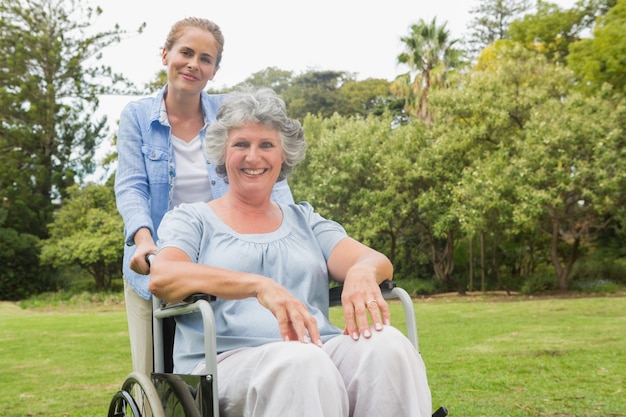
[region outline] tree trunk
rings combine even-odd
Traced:
[[[560,224],[558,218],[552,217],[551,249],[550,253],[552,262],[555,269],[559,290],[564,291],[569,290],[569,276],[577,257],[577,253],[580,242],[580,237],[575,238],[566,263],[562,265],[558,252],[558,247],[560,239]]]
[[[452,286],[456,287],[459,294],[464,295],[466,291],[464,286],[460,285],[452,279],[452,273],[454,269],[454,242],[453,231],[449,231],[446,236],[443,248],[438,245],[439,240],[431,236],[431,255],[434,271],[437,278]]]
[[[469,277],[468,290],[473,292],[474,284],[473,280],[474,276],[474,266],[473,259],[474,255],[473,250],[473,235],[471,235],[469,239]]]
[[[484,232],[480,232],[480,252],[481,274],[481,291],[484,292],[486,291],[486,278],[485,251],[485,239]]]

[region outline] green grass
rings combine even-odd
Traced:
[[[551,416],[555,417],[626,416],[626,296],[564,299],[529,298],[513,298],[509,301],[454,297],[442,299],[416,300],[415,306],[418,319],[421,351],[427,366],[434,407],[447,405],[451,417]],[[51,308],[31,305],[27,310],[14,304],[0,303],[0,415],[5,417],[64,416],[88,417],[106,415],[109,400],[131,369],[125,314],[122,305],[60,304]],[[403,329],[401,305],[392,303],[393,322]],[[339,323],[340,311],[332,310],[332,317]]]

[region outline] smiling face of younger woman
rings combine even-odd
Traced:
[[[167,68],[169,90],[199,94],[214,77],[218,69],[217,62],[219,46],[212,33],[206,30],[195,27],[187,27],[170,49],[162,49],[162,62]]]
[[[269,197],[281,171],[283,159],[281,140],[278,131],[257,123],[247,123],[242,126],[229,131],[227,148],[225,158],[225,166],[230,186],[233,191],[252,197]]]

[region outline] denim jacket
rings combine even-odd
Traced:
[[[144,227],[150,230],[155,241],[158,239],[157,231],[164,214],[168,211],[173,192],[174,179],[176,175],[176,163],[171,138],[171,129],[165,108],[162,104],[167,85],[156,96],[143,98],[128,104],[121,113],[117,137],[118,163],[115,180],[115,189],[117,206],[124,222],[124,233],[125,239],[123,265],[123,276],[138,295],[145,299],[150,299],[151,295],[148,288],[149,276],[137,274],[130,269],[130,260],[135,251],[134,236],[139,229]],[[211,95],[201,92],[201,100],[205,123],[200,132],[200,137],[204,137],[208,125],[215,120],[219,106],[225,95]],[[216,173],[215,166],[207,162],[207,168],[213,198],[221,197],[228,189],[227,181]],[[290,204],[294,202],[290,189],[286,181],[279,181],[274,188],[272,198],[277,201]]]

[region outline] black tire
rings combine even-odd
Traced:
[[[162,406],[169,417],[170,416],[202,417],[202,415],[195,397],[196,394],[191,392],[192,387],[181,379],[177,380],[170,378],[164,390],[159,389],[161,402]]]
[[[125,417],[129,416],[138,417],[165,417],[161,401],[156,390],[149,377],[133,371],[125,380],[120,391],[115,394],[111,402],[109,409],[108,417]]]

